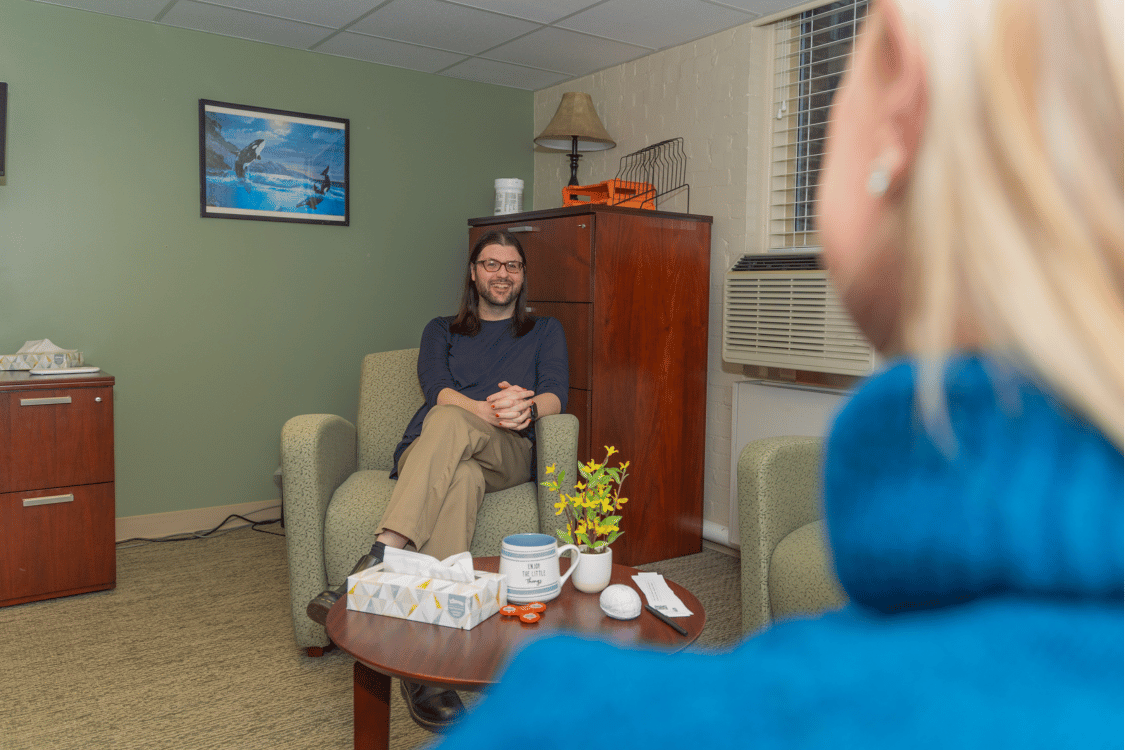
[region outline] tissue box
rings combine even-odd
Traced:
[[[475,582],[463,583],[409,574],[385,572],[381,564],[348,577],[347,609],[468,630],[498,612],[501,607],[507,604],[507,575],[474,571]]]
[[[64,352],[42,353],[21,353],[5,355],[0,355],[0,370],[56,369],[61,368],[77,367],[83,365],[83,357],[81,352],[75,351],[66,351]]]

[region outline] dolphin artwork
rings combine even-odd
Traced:
[[[297,208],[308,206],[310,209],[315,211],[319,203],[325,199],[319,195],[312,195],[297,205]]]
[[[330,190],[332,182],[328,175],[330,167],[326,167],[321,174],[323,179],[313,185],[313,190],[319,195],[324,195]]]
[[[253,161],[261,158],[260,154],[264,147],[264,139],[256,139],[240,151],[235,161],[234,170],[238,178],[245,178],[245,167]]]

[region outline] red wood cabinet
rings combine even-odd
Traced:
[[[529,310],[559,319],[566,333],[570,363],[570,389],[567,411],[580,418],[579,461],[604,459],[604,446],[613,445],[631,465],[622,493],[630,499],[623,512],[623,535],[614,545],[616,563],[632,565],[701,552],[705,445],[711,217],[601,206],[575,207],[470,219],[470,248],[485,231],[502,227],[518,234],[528,259]]]
[[[113,414],[113,377],[103,373],[81,376],[32,376],[23,371],[0,372],[0,606],[4,606],[115,587],[116,578]]]

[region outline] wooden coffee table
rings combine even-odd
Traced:
[[[567,582],[559,597],[547,603],[547,610],[538,624],[526,625],[513,618],[494,615],[469,631],[348,610],[343,598],[330,609],[326,625],[330,639],[356,660],[353,671],[354,721],[354,746],[357,750],[386,749],[389,745],[390,701],[391,677],[458,690],[482,690],[496,683],[497,673],[513,649],[529,639],[560,631],[591,635],[625,646],[640,645],[665,649],[670,653],[683,649],[698,638],[707,619],[698,598],[678,584],[668,580],[668,584],[693,615],[674,619],[689,633],[685,637],[644,609],[637,619],[622,621],[607,617],[600,608],[598,595],[579,592]],[[645,598],[630,577],[640,571],[630,567],[614,565],[611,582],[629,585]],[[499,557],[474,559],[475,570],[498,572]],[[564,572],[569,560],[561,560]]]

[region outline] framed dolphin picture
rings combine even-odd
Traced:
[[[338,118],[241,105],[201,99],[199,103],[200,209],[202,217],[261,220],[349,226],[349,120]]]

